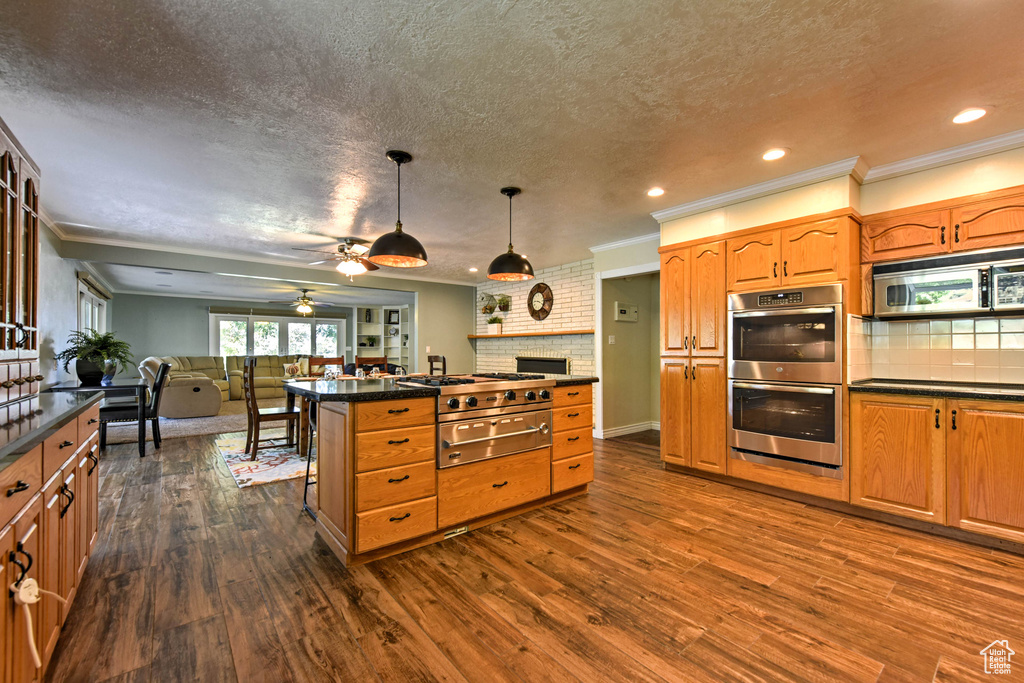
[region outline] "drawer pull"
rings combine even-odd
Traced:
[[[577,396],[581,393],[577,391],[575,392],[567,392],[567,396]]]
[[[576,441],[581,437],[577,436],[575,437],[571,437],[567,439],[568,442],[572,442]]]
[[[74,494],[66,484],[62,484],[59,492],[69,499],[68,500],[67,504],[60,512],[60,518],[64,518],[73,503],[75,498]]]
[[[393,517],[389,518],[389,521],[394,522],[399,522],[411,516],[411,513],[407,512],[406,514],[401,517]]]
[[[388,443],[390,445],[395,445],[409,442],[410,438],[404,438],[406,439],[398,440],[389,440]]]
[[[22,480],[18,480],[13,488],[9,488],[6,493],[6,497],[11,497],[16,494],[27,490],[31,487],[28,483]]]
[[[573,470],[578,468],[581,467],[581,463],[578,463],[574,465],[568,467],[569,470]]]
[[[42,381],[44,378],[44,376],[40,374],[36,374],[32,379],[34,381]]]
[[[99,421],[98,418],[92,418],[88,420],[87,424],[94,424],[98,422]]]
[[[399,479],[389,478],[388,483],[397,483],[401,482],[410,478],[410,475],[406,474],[406,475]]]
[[[404,408],[400,409],[389,409],[388,412],[390,414],[398,414],[402,413],[409,412],[409,408]]]
[[[72,446],[74,445],[74,441],[66,440],[59,444],[59,449],[63,449],[67,447]]]
[[[3,388],[9,389],[16,385],[15,384],[14,382],[10,380],[6,380],[0,384]]]
[[[507,480],[500,484],[492,484],[493,489],[494,488],[500,488],[505,486],[509,483]]]
[[[27,380],[23,378],[18,378],[13,380],[13,383],[20,386],[24,384],[28,381]]]
[[[574,418],[580,416],[580,413],[578,412],[575,412],[568,414],[567,417],[572,418]]]

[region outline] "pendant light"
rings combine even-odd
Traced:
[[[407,152],[396,150],[387,151],[386,157],[398,166],[398,218],[395,231],[386,234],[378,238],[371,247],[366,258],[375,265],[402,268],[422,267],[427,265],[427,255],[421,243],[415,238],[403,232],[400,216],[400,200],[401,165],[412,161],[412,156]]]
[[[495,258],[491,263],[488,269],[488,279],[503,281],[521,281],[535,278],[533,268],[527,259],[523,256],[514,252],[512,241],[512,197],[521,193],[521,189],[516,187],[504,187],[499,192],[509,198],[509,238],[508,251]]]

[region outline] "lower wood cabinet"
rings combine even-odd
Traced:
[[[903,516],[941,524],[945,523],[946,474],[945,461],[946,438],[944,409],[946,400],[940,398],[852,393],[850,403],[850,497],[853,504]]]
[[[444,528],[548,496],[551,492],[550,476],[551,450],[547,447],[529,452],[476,462],[445,469],[438,472],[438,498],[437,521],[438,528]]]
[[[727,465],[726,439],[727,397],[725,358],[695,358],[667,358],[662,360],[661,381],[661,459],[665,462],[725,474]]]
[[[356,552],[364,552],[427,534],[437,529],[437,497],[433,497],[406,502],[357,514],[356,525]]]
[[[42,496],[37,493],[29,505],[10,523],[11,533],[9,539],[7,574],[8,581],[3,586],[3,595],[7,598],[4,618],[8,624],[10,651],[6,658],[9,678],[12,683],[27,683],[42,680],[42,673],[36,668],[28,644],[28,624],[23,613],[23,608],[17,605],[10,596],[7,587],[21,576],[22,571],[17,562],[28,568],[25,577],[40,580],[43,541],[42,536],[43,513]],[[29,607],[32,620],[33,638],[37,638],[41,603]],[[9,555],[13,550],[14,556]]]

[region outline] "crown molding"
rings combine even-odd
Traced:
[[[1024,129],[908,159],[872,167],[864,176],[863,185],[964,161],[1018,148],[1024,147]]]
[[[44,206],[40,205],[39,210],[39,214],[41,221],[59,240],[64,241],[69,239],[68,235],[58,224],[47,211]]]
[[[832,179],[845,176],[851,176],[859,182],[863,180],[868,168],[865,162],[858,156],[764,182],[651,213],[652,217],[660,223],[712,210]]]
[[[615,250],[625,247],[650,242],[656,242],[660,244],[661,237],[660,232],[625,239],[598,245],[588,248],[592,253],[596,253]]]

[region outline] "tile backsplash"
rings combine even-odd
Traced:
[[[870,377],[887,378],[1015,383],[1024,383],[1024,318],[980,318],[944,320],[886,321],[850,316],[848,327],[848,368],[851,381]]]

